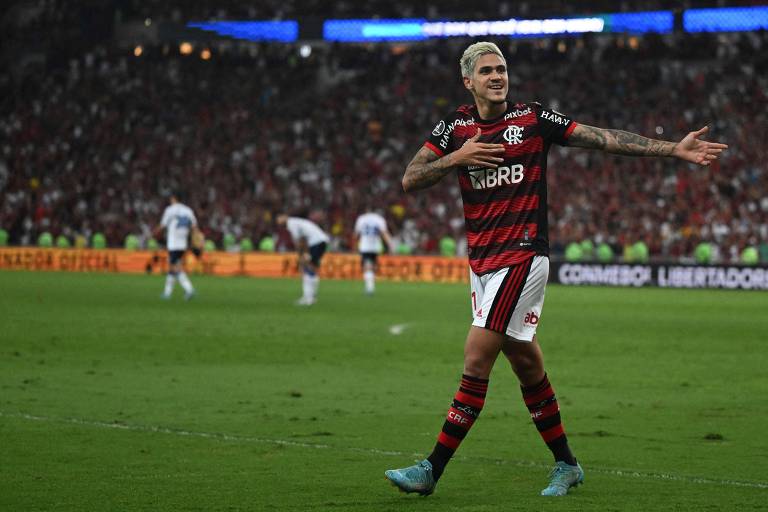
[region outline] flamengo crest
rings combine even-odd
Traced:
[[[522,142],[523,128],[515,125],[509,125],[503,133],[503,137],[508,144],[519,144]]]

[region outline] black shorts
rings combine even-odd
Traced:
[[[183,256],[186,251],[184,250],[168,250],[168,256],[169,264],[174,265],[178,263],[182,260]]]
[[[321,260],[326,250],[327,245],[326,242],[321,242],[321,243],[310,246],[308,250],[310,257],[310,259],[314,266],[318,268],[320,267]]]
[[[361,252],[361,265],[365,265],[366,261],[371,263],[375,266],[377,263],[378,253],[374,252]]]

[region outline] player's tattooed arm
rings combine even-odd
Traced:
[[[407,192],[427,188],[435,184],[456,167],[461,166],[477,166],[483,168],[495,168],[504,161],[502,157],[505,151],[504,146],[500,144],[480,143],[479,139],[482,133],[478,127],[478,131],[457,150],[442,157],[438,157],[435,153],[425,146],[420,149],[407,167],[402,182],[403,189]]]
[[[438,182],[453,169],[452,158],[452,154],[440,157],[427,147],[423,146],[417,153],[408,165],[401,183],[406,192],[428,188]]]
[[[602,150],[606,152],[623,155],[646,156],[672,156],[676,143],[650,139],[637,134],[621,130],[596,128],[591,126],[578,124],[567,141],[571,146]]]
[[[718,158],[719,154],[729,146],[723,144],[698,139],[709,130],[706,126],[694,132],[687,134],[681,141],[676,143],[647,138],[637,134],[621,130],[596,128],[591,126],[578,124],[567,141],[571,146],[595,149],[599,149],[609,153],[634,156],[669,156],[700,165],[706,166]]]

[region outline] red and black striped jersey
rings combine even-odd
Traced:
[[[505,146],[504,162],[494,169],[477,166],[463,166],[456,169],[463,201],[470,266],[475,274],[480,275],[522,262],[536,254],[547,255],[549,250],[547,214],[547,193],[546,176],[547,154],[552,143],[564,146],[577,123],[564,114],[543,107],[538,103],[509,103],[505,114],[494,119],[482,120],[475,105],[463,105],[436,125],[425,145],[440,157],[458,149],[481,128],[480,142],[501,144]]]

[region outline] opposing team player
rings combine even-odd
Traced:
[[[176,192],[170,196],[170,203],[164,210],[160,223],[154,230],[154,235],[157,236],[166,228],[166,243],[169,265],[163,295],[163,299],[170,299],[177,278],[184,291],[186,301],[194,297],[195,291],[183,267],[183,257],[188,247],[188,239],[191,235],[198,237],[197,220],[191,208],[180,202],[180,194]]]
[[[302,306],[311,306],[316,302],[319,283],[318,271],[320,267],[322,258],[326,250],[329,237],[318,225],[308,219],[280,214],[276,218],[277,225],[286,228],[293,240],[298,254],[298,261],[302,274],[302,285],[303,295],[295,304]]]
[[[386,221],[381,214],[374,212],[367,212],[360,215],[356,220],[354,229],[358,240],[358,249],[361,255],[361,261],[363,272],[363,276],[366,294],[371,295],[375,292],[375,273],[377,269],[378,260],[377,262],[378,255],[382,252],[383,246],[391,250],[391,238],[387,228]]]
[[[584,480],[584,472],[571,451],[561,421],[558,403],[544,368],[541,350],[535,336],[541,315],[548,272],[546,157],[551,144],[597,149],[619,155],[673,157],[706,167],[728,146],[699,140],[707,128],[692,132],[676,143],[649,139],[633,133],[578,124],[568,116],[534,103],[515,103],[507,99],[508,79],[506,60],[494,43],[482,42],[467,47],[460,61],[463,82],[474,98],[474,104],[462,106],[437,124],[429,138],[407,167],[402,183],[406,192],[428,188],[455,171],[462,193],[469,253],[473,321],[466,339],[463,376],[431,455],[415,466],[385,472],[386,477],[403,491],[430,495],[452,456],[483,409],[490,372],[500,352],[507,357],[520,383],[523,397],[535,425],[556,460],[548,485],[540,494],[560,497]]]

